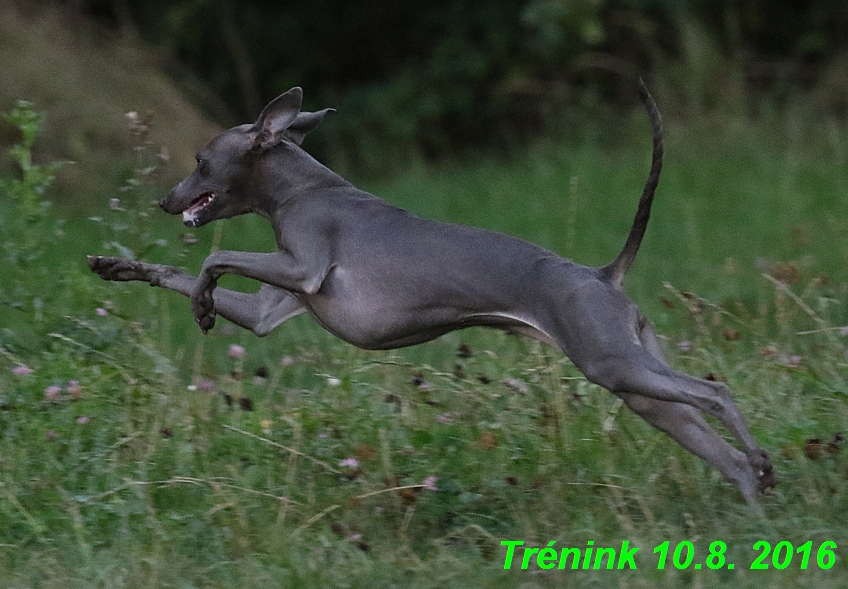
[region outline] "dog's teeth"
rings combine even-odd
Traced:
[[[183,223],[195,227],[198,225],[198,213],[210,205],[215,200],[215,193],[210,193],[205,194],[189,207],[183,211],[182,215]]]

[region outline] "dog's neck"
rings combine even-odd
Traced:
[[[255,177],[245,189],[253,205],[252,210],[270,221],[273,225],[278,212],[292,199],[301,194],[341,187],[352,187],[352,184],[325,166],[299,147],[285,141],[262,155],[261,161],[257,163]]]

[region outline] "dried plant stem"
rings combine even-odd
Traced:
[[[337,470],[327,463],[312,457],[295,449],[278,443],[268,439],[226,424],[222,427],[253,438],[278,448],[295,455],[300,456],[314,463],[323,467],[327,470],[335,474],[341,474],[341,471]]]

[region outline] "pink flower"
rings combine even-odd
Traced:
[[[34,370],[26,365],[21,364],[16,366],[12,369],[12,373],[17,376],[28,376],[34,373]]]
[[[792,355],[786,354],[781,359],[784,366],[791,368],[799,368],[803,361],[803,357],[799,355]]]
[[[108,311],[101,307],[99,307],[95,309],[95,314],[100,317],[104,317],[108,315]]]
[[[358,460],[354,457],[349,457],[340,461],[339,464],[340,467],[347,467],[353,469],[358,468]]]
[[[422,482],[423,488],[430,491],[437,491],[439,490],[436,485],[437,477],[433,475],[428,475]]]
[[[44,393],[45,400],[48,401],[53,402],[58,400],[62,389],[56,385],[52,385],[45,388]]]
[[[82,388],[78,381],[74,380],[70,380],[66,388],[67,392],[71,395],[72,399],[77,400],[82,397]]]
[[[79,425],[85,425],[89,423],[90,419],[88,416],[79,416],[81,417],[77,418],[76,423]]]
[[[229,346],[228,355],[232,358],[243,358],[245,355],[245,348],[237,344],[232,344]]]

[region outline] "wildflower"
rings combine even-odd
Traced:
[[[358,460],[354,457],[349,457],[340,461],[339,464],[340,467],[347,467],[353,469],[358,468]]]
[[[85,425],[89,423],[90,419],[88,416],[79,416],[81,417],[77,418],[76,423],[79,425]]]
[[[782,364],[789,368],[798,368],[802,365],[803,361],[803,357],[800,355],[796,355],[786,354],[781,357]]]
[[[495,436],[492,432],[483,432],[480,437],[478,441],[478,446],[485,450],[495,450],[498,446],[497,440]]]
[[[279,363],[283,366],[289,366],[295,363],[295,359],[292,356],[288,355],[284,355]]]
[[[215,385],[214,381],[207,379],[202,379],[197,384],[197,389],[201,390],[210,391],[215,389]]]
[[[100,317],[104,317],[108,315],[108,311],[101,307],[99,307],[95,309],[95,314]]]
[[[243,358],[245,355],[245,348],[237,344],[232,344],[229,346],[228,355],[232,358]]]
[[[268,419],[265,419],[260,421],[260,426],[264,434],[268,435],[271,433],[271,429],[272,421]]]
[[[52,385],[45,388],[44,392],[44,396],[46,401],[53,402],[58,400],[62,389],[56,385]]]
[[[70,380],[66,388],[67,392],[71,395],[72,400],[79,400],[82,396],[82,388],[79,382],[75,380]]]
[[[529,392],[529,387],[526,382],[521,379],[512,377],[507,377],[502,381],[503,385],[515,391],[520,393],[525,394]]]
[[[433,475],[428,475],[422,482],[423,488],[430,491],[437,491],[439,490],[436,485],[437,477]]]
[[[22,364],[16,366],[12,369],[12,373],[17,376],[28,376],[34,373],[34,370],[29,367],[29,366]]]

